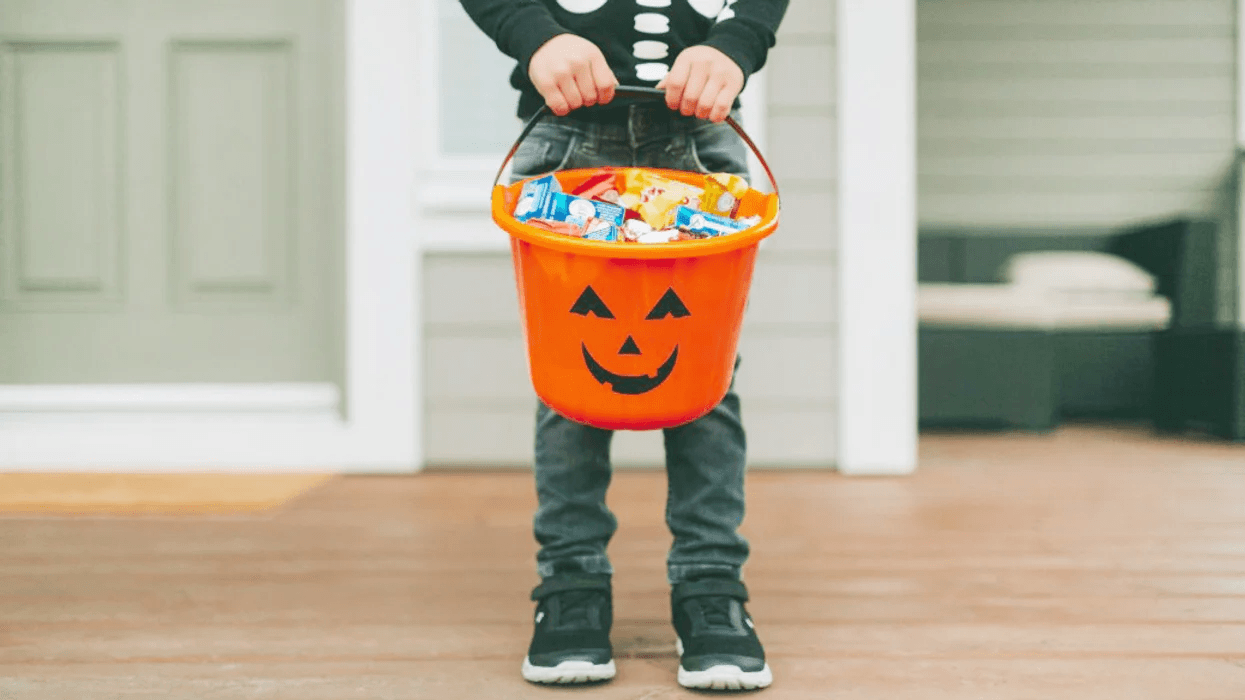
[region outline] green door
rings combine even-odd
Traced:
[[[342,283],[341,203],[341,7],[326,0],[0,0],[0,384],[77,383],[330,381],[340,376]]]

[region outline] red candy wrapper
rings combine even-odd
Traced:
[[[611,190],[616,190],[616,176],[612,173],[601,173],[586,180],[569,194],[588,199],[598,198],[602,195]]]

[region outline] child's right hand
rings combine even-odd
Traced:
[[[528,74],[533,84],[545,100],[550,109],[558,116],[564,116],[572,110],[596,104],[606,104],[613,99],[617,81],[603,54],[595,44],[574,34],[563,34],[554,37],[540,47],[532,57],[529,65]]]

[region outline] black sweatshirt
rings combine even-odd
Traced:
[[[517,61],[510,84],[521,92],[517,114],[528,119],[544,102],[527,75],[531,56],[550,39],[566,32],[585,38],[600,48],[620,85],[653,86],[664,76],[681,50],[694,45],[706,45],[717,49],[739,64],[746,79],[764,65],[789,0],[459,0],[472,20],[492,39],[503,53]]]

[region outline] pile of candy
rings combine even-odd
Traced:
[[[591,240],[634,243],[661,243],[709,238],[735,233],[760,223],[760,216],[736,219],[740,201],[749,188],[747,182],[738,176],[722,173],[707,175],[703,189],[640,169],[626,169],[593,176],[567,194],[554,174],[524,183],[514,214],[516,219],[544,230]]]

